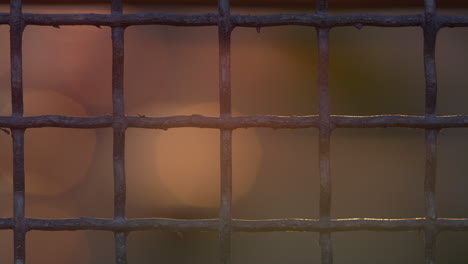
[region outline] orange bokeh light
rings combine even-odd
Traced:
[[[65,192],[83,180],[86,176],[88,169],[91,164],[96,144],[96,136],[94,130],[63,129],[57,128],[42,128],[38,129],[27,129],[25,136],[25,170],[26,192],[30,194],[51,195],[57,195]],[[57,92],[49,90],[42,90],[24,94],[25,115],[29,116],[38,115],[54,114],[80,116],[86,116],[86,109],[71,98]],[[7,136],[1,136],[0,143],[2,147],[0,151],[1,163],[0,175],[5,178],[7,182],[12,183],[12,142]]]
[[[166,131],[157,131],[157,136],[153,137],[151,141],[146,143],[151,146],[152,152],[143,154],[153,156],[154,162],[143,170],[149,173],[128,176],[132,177],[139,177],[137,184],[153,191],[147,195],[139,194],[139,200],[149,199],[151,195],[158,192],[157,188],[164,188],[170,194],[165,199],[174,204],[202,207],[215,207],[219,206],[220,186],[220,132],[216,129],[186,128],[177,128]],[[233,200],[238,200],[250,191],[256,180],[262,157],[262,149],[254,130],[241,130],[233,132]],[[149,107],[140,110],[141,113],[150,113],[157,107],[159,116],[168,113],[176,115],[197,114],[202,113],[209,116],[217,116],[219,105],[215,103],[203,103],[205,104],[181,105],[173,105]],[[129,164],[134,167],[138,164]]]
[[[27,263],[33,264],[56,263],[66,263],[71,264],[90,263],[91,259],[91,251],[88,240],[84,232],[80,231],[29,231],[26,236],[26,249]],[[40,215],[49,218],[71,218],[69,213],[50,206],[49,204],[33,201],[28,204],[27,215]],[[13,233],[11,230],[11,236],[4,233],[0,236],[0,263],[13,263]],[[5,207],[0,212],[1,217],[9,216]]]

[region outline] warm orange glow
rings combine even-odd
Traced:
[[[54,232],[31,231],[27,235],[27,243],[26,252],[28,263],[34,264],[51,263],[68,263],[73,264],[90,263],[91,259],[91,254],[88,240],[83,232],[70,231]]]
[[[26,192],[31,194],[54,195],[65,192],[80,182],[85,178],[93,157],[96,143],[96,138],[94,130],[63,129],[55,128],[42,128],[38,129],[27,129],[25,136],[25,152]],[[58,114],[65,115],[82,116],[86,116],[86,110],[77,102],[69,97],[54,91],[48,90],[27,93],[24,98],[25,110],[25,115],[31,116],[35,115]],[[0,139],[2,147],[0,151],[1,153],[1,176],[6,178],[8,182],[12,183],[12,151],[11,140],[3,135]]]
[[[111,50],[107,47],[111,46],[110,28],[106,27],[99,29],[95,27],[77,27],[65,26],[58,29],[51,27],[29,26],[25,28],[24,37],[23,57],[25,62],[23,67],[24,83],[25,92],[36,90],[50,89],[66,93],[69,96],[83,102],[95,112],[91,113],[106,114],[110,113],[112,108],[111,93],[111,68],[112,63]]]
[[[193,128],[176,129],[160,134],[154,145],[156,149],[156,169],[163,184],[183,203],[197,206],[216,207],[219,203],[220,165],[219,157],[220,147],[218,130]],[[243,137],[242,141],[237,141],[233,148],[235,174],[233,176],[233,199],[237,200],[249,191],[255,181],[256,176],[260,161],[261,151],[257,136],[252,133],[237,135],[233,135]],[[180,112],[184,113],[189,111],[193,113],[208,112],[212,115],[216,115],[218,104],[207,104],[193,105],[189,107],[181,107]]]
[[[38,231],[29,231],[26,237],[26,247],[27,263],[35,264],[52,263],[68,263],[73,264],[86,263],[90,263],[91,259],[91,252],[88,241],[84,232],[78,231],[71,232],[71,231],[66,232],[56,231],[52,232]],[[30,201],[26,209],[26,215],[30,217],[33,216],[40,216],[44,218],[71,218],[69,213],[52,207],[48,204],[32,201]],[[0,236],[0,263],[13,263],[13,247],[7,245],[13,245],[13,236],[5,235]],[[6,213],[7,210],[1,210],[0,215],[2,217],[9,216]]]
[[[171,194],[164,199],[170,201],[176,199],[178,204],[205,207],[215,207],[219,206],[220,172],[220,157],[219,130],[215,129],[185,128],[177,128],[157,132],[157,136],[152,138],[152,142],[146,143],[154,148],[154,153],[144,153],[153,156],[154,162],[144,170],[152,171],[145,177],[140,174],[133,175],[129,177],[139,177],[139,188],[148,188],[150,184],[153,192],[147,194],[154,196],[161,184]],[[261,162],[262,150],[254,130],[240,130],[234,132],[233,141],[233,199],[237,200],[249,192],[255,182],[258,170]],[[155,106],[161,115],[168,113],[179,115],[190,113],[201,113],[211,116],[217,116],[219,106],[215,103],[188,105]],[[148,107],[139,112],[144,113],[153,111]],[[139,199],[148,199],[140,194]]]

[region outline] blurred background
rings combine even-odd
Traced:
[[[218,116],[218,48],[216,27],[188,28],[161,26],[133,26],[125,30],[125,101],[127,115],[163,116],[199,114]],[[219,183],[219,131],[210,129],[183,128],[164,131],[129,128],[126,133],[127,218],[160,217],[189,219],[218,217]],[[399,218],[424,217],[424,130],[393,129],[338,129],[333,132],[331,153],[333,194],[332,218]],[[330,39],[330,83],[332,114],[355,115],[393,114],[424,115],[424,95],[423,38],[421,28],[362,28],[333,28]],[[25,115],[57,114],[79,116],[108,115],[112,113],[111,90],[111,29],[88,26],[64,26],[60,28],[29,26],[25,29],[23,46]],[[76,129],[42,128],[26,130],[26,216],[40,218],[113,217],[112,129]],[[293,218],[318,218],[319,188],[317,130],[238,129],[234,132],[233,147],[234,217],[248,219]],[[284,26],[271,28],[235,28],[232,38],[232,79],[233,111],[235,115],[312,115],[318,112],[317,84],[317,45],[315,29],[301,26]],[[32,231],[27,234],[27,263],[109,264],[114,262],[113,233],[100,231],[50,232]],[[208,233],[147,231],[130,233],[128,240],[129,263],[217,263],[218,238],[216,232]],[[423,263],[423,235],[415,232],[348,232],[333,234],[335,263]],[[233,262],[251,264],[267,263],[278,264],[321,263],[317,233],[233,233]],[[437,182],[437,202],[440,217],[468,218],[468,137],[466,129],[445,129],[440,134]],[[467,114],[468,28],[441,29],[437,44],[437,69],[439,84],[438,115]],[[0,132],[0,217],[12,217],[12,172],[11,137]],[[438,236],[438,263],[468,263],[468,233],[447,232]],[[335,9],[331,0],[331,13],[411,14],[423,12],[422,1],[394,1],[395,8],[364,1],[355,9],[341,9],[353,6],[345,1]],[[0,25],[0,115],[11,115],[9,49],[9,26]],[[232,7],[233,14],[314,13],[312,5],[295,0],[286,8],[280,0],[267,5],[261,1]],[[159,12],[200,14],[216,12],[216,7],[187,0],[185,6],[125,5],[124,13]],[[26,4],[22,11],[40,13],[109,13],[109,5],[40,5]],[[13,263],[13,231],[0,230],[0,263]],[[468,14],[468,9],[452,8],[461,1],[443,1],[446,7],[439,12],[447,14]],[[0,12],[9,12],[9,5],[0,5]]]

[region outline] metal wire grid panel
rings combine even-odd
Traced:
[[[328,0],[318,0],[315,14],[298,14],[253,16],[231,15],[229,0],[219,0],[219,14],[193,15],[181,15],[150,13],[142,14],[122,14],[122,0],[112,0],[110,15],[100,14],[22,14],[22,0],[10,0],[10,14],[0,14],[0,24],[10,24],[11,61],[12,116],[0,116],[0,127],[11,129],[13,141],[14,212],[12,218],[0,218],[0,229],[14,229],[14,264],[25,264],[25,234],[31,230],[59,231],[64,230],[107,230],[115,233],[115,261],[119,264],[127,263],[126,239],[128,232],[139,230],[206,231],[219,231],[220,263],[231,263],[231,232],[236,231],[251,232],[294,231],[320,232],[321,259],[323,264],[331,264],[333,260],[331,232],[366,230],[377,231],[423,231],[425,235],[425,264],[435,263],[436,238],[439,231],[454,230],[468,230],[468,219],[445,219],[437,217],[435,202],[435,187],[437,144],[437,135],[441,128],[468,127],[468,116],[436,116],[437,83],[435,61],[435,44],[438,30],[443,27],[468,27],[468,16],[452,16],[436,14],[435,0],[425,0],[425,14],[394,16],[366,15],[327,15]],[[157,118],[125,115],[123,96],[124,34],[125,27],[134,25],[217,26],[219,30],[219,79],[220,117],[184,116]],[[219,219],[186,220],[153,218],[149,219],[125,219],[126,192],[125,177],[125,131],[127,127],[162,129],[181,127],[220,128],[221,198]],[[425,129],[426,154],[425,193],[426,216],[422,218],[404,219],[331,219],[330,137],[332,130],[341,127],[355,128],[404,127]],[[329,48],[329,33],[331,28],[341,26],[422,27],[424,35],[424,57],[426,88],[425,116],[388,115],[384,116],[330,116],[328,80]],[[46,116],[23,117],[22,56],[22,32],[27,25],[59,26],[64,25],[112,26],[112,39],[113,57],[112,72],[113,115],[96,117]],[[25,129],[38,127],[91,128],[113,127],[114,193],[114,219],[85,218],[73,219],[34,219],[25,217],[24,138]],[[231,209],[232,199],[232,130],[250,127],[286,128],[294,129],[315,127],[319,129],[320,203],[320,219],[245,220],[232,219]],[[318,36],[319,65],[318,70],[319,98],[319,115],[295,117],[263,116],[231,117],[231,95],[230,56],[231,32],[236,27],[261,27],[282,25],[303,25],[316,27]]]

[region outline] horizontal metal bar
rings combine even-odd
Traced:
[[[25,13],[23,16],[26,24],[33,25],[83,25],[106,26],[111,26],[115,27],[120,26],[143,25],[161,25],[184,26],[215,26],[218,22],[218,14],[191,15],[183,15],[160,13],[125,14],[121,15],[115,14],[111,15],[103,14],[49,14],[45,15],[41,14],[29,14]]]
[[[233,219],[232,224],[233,230],[239,232],[325,232],[362,231],[420,231],[429,226],[440,231],[468,231],[468,219],[464,218],[457,219],[453,218],[442,218],[435,220],[429,220],[424,218],[396,219],[351,218],[353,219],[334,219],[327,221],[315,219],[280,219],[258,220],[247,220]],[[204,219],[190,220],[157,218],[137,219],[109,219],[89,218],[67,219],[45,219],[25,218],[25,225],[28,230],[58,231],[87,230],[100,230],[130,232],[131,231],[153,230],[174,231],[218,231],[219,227],[219,219]],[[0,229],[11,229],[15,226],[12,218],[0,218]]]
[[[26,13],[22,15],[26,24],[31,25],[51,26],[72,25],[114,26],[151,25],[194,26],[217,26],[219,18],[217,14],[187,15],[155,13],[112,15],[102,14],[30,14]],[[423,22],[423,14],[393,16],[361,14],[341,15],[307,14],[278,14],[276,15],[262,15],[258,16],[242,15],[232,15],[230,18],[233,26],[244,27],[264,27],[290,25],[295,25],[327,27],[358,26],[356,27],[369,26],[393,27],[421,26]],[[468,26],[468,16],[437,15],[435,19],[441,27],[464,27]],[[9,14],[5,13],[0,13],[0,24],[9,24]]]
[[[318,128],[318,116],[249,116],[227,117],[209,117],[198,115],[192,115],[190,116],[152,117],[138,116],[126,116],[122,118],[122,122],[128,127],[155,129],[163,129],[189,127],[225,129],[250,128],[294,129],[309,128]],[[336,128],[382,128],[393,127],[416,128],[427,128],[440,129],[445,128],[468,127],[468,116],[461,115],[432,117],[416,116],[392,115],[364,116],[347,116],[331,115],[331,124]],[[0,127],[5,128],[31,128],[50,127],[73,128],[99,128],[112,127],[113,117],[109,116],[85,117],[78,117],[51,115],[44,116],[17,117],[7,116],[0,116]]]
[[[147,25],[195,26],[214,26],[218,25],[219,16],[216,14],[192,15],[183,15],[156,13],[114,15],[98,14],[32,14],[24,13],[23,17],[26,24],[31,25],[51,26],[70,25],[118,26]],[[323,26],[329,27],[348,26],[360,25],[358,26],[417,26],[422,25],[423,15],[388,16],[376,15],[341,15],[333,16],[310,14],[282,14],[278,15],[249,16],[243,15],[232,15],[230,18],[233,26],[246,27],[264,27],[286,25]],[[8,14],[0,14],[0,24],[8,24],[9,20]],[[463,23],[463,20],[459,18],[450,18],[458,23]]]
[[[464,27],[468,26],[468,16],[460,16],[442,15],[435,15],[435,19],[437,24],[441,27]]]
[[[354,26],[360,27],[365,26],[395,27],[420,26],[423,21],[423,15],[416,14],[414,15],[389,16],[364,14],[338,15],[314,14],[276,14],[274,15],[251,16],[239,15],[232,15],[232,22],[234,26],[245,27],[264,27],[288,25],[314,26],[331,28],[331,27]]]
[[[112,127],[113,117],[111,116],[85,117],[76,117],[53,115],[45,115],[43,116],[20,117],[0,116],[0,127],[9,128],[29,128],[52,127],[75,128],[97,128]]]
[[[342,0],[334,0],[331,5],[331,8],[407,8],[422,7],[422,2],[417,0]],[[232,1],[231,5],[234,6],[261,7],[265,7],[269,8],[273,7],[292,8],[305,8],[312,9],[315,5],[315,0],[290,0],[286,1],[282,0],[238,0],[236,1]],[[136,5],[140,4],[149,5],[175,5],[214,6],[216,5],[216,0],[126,0],[124,4]],[[77,3],[82,4],[107,4],[110,2],[103,0],[81,0],[78,2],[75,0],[28,0],[26,4],[65,4],[76,5]],[[467,7],[468,3],[464,0],[445,0],[438,4],[438,7],[447,8],[458,8]],[[0,0],[0,3],[8,3],[8,0]]]
[[[392,115],[379,115],[375,116],[331,116],[332,122],[336,127],[345,128],[381,128],[394,127],[417,128],[432,128],[436,129],[462,127],[468,127],[468,116],[457,115],[449,116],[428,117],[418,116]]]

